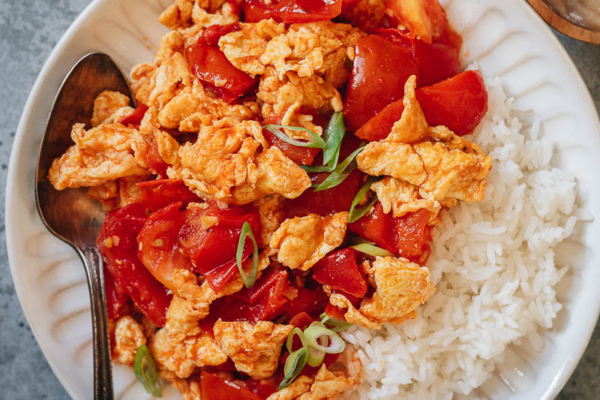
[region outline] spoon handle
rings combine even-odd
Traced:
[[[108,322],[106,306],[106,299],[103,275],[103,261],[96,247],[88,247],[83,253],[84,255],[83,260],[86,272],[90,294],[92,318],[93,336],[94,382],[94,400],[114,400],[113,390],[112,375],[111,356],[108,329]]]

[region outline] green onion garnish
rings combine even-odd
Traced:
[[[308,354],[307,361],[308,365],[312,367],[316,367],[320,366],[323,362],[325,357],[325,353],[321,351],[309,346],[308,349]]]
[[[377,197],[373,197],[367,204],[359,208],[355,208],[361,200],[369,190],[374,183],[380,179],[377,177],[369,176],[365,184],[360,188],[355,197],[351,205],[349,213],[349,222],[352,223],[358,220],[368,212],[373,206],[377,200]]]
[[[355,157],[364,149],[363,145],[351,154],[340,164],[331,173],[323,182],[314,189],[314,192],[317,192],[330,189],[340,184],[357,166],[355,159]]]
[[[333,114],[324,135],[324,140],[326,141],[326,145],[323,150],[323,164],[328,166],[332,171],[336,168],[338,163],[342,140],[343,140],[345,133],[345,128],[342,111]]]
[[[253,287],[257,279],[258,271],[258,263],[259,259],[258,252],[258,247],[250,225],[247,221],[243,224],[240,236],[236,256],[236,262],[244,284],[247,289]],[[248,237],[252,240],[253,246],[253,251],[252,258],[253,256],[252,268],[249,274],[245,272],[242,264],[243,252],[246,240]]]
[[[294,146],[303,147],[324,149],[326,145],[325,141],[318,135],[314,132],[306,128],[300,127],[296,127],[270,124],[263,127],[281,140]],[[313,141],[306,142],[293,139],[286,135],[281,129],[286,129],[296,131],[301,131],[309,133]]]
[[[289,353],[292,353],[293,339],[296,335],[300,338],[303,347],[307,347],[306,340],[304,334],[302,330],[296,327],[290,333],[286,342],[286,347]]]
[[[162,397],[161,385],[158,374],[158,370],[154,361],[146,345],[141,345],[137,350],[135,358],[134,368],[135,374],[139,381],[143,384],[145,391],[153,396],[158,397]]]
[[[349,246],[358,251],[374,257],[389,257],[394,256],[394,254],[377,246],[373,243],[365,240],[362,238],[358,238],[350,241],[355,244]]]
[[[304,332],[308,346],[314,349],[327,354],[338,354],[344,351],[345,347],[345,341],[335,332],[325,327],[324,323],[318,322],[313,322]],[[322,344],[321,342],[325,342],[327,344]]]
[[[320,317],[321,319],[321,323],[322,323],[330,329],[335,332],[339,332],[348,328],[352,326],[353,325],[345,321],[341,321],[330,317],[325,313],[322,313]]]
[[[278,390],[282,390],[288,386],[294,381],[306,364],[308,356],[308,351],[306,347],[303,347],[289,354],[284,367],[284,378],[280,384]]]

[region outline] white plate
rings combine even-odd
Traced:
[[[12,153],[7,188],[6,213],[8,252],[16,290],[35,337],[57,376],[74,400],[92,399],[91,334],[88,298],[83,269],[72,250],[46,232],[36,212],[34,193],[35,160],[51,104],[63,78],[75,62],[89,51],[99,50],[108,53],[127,70],[137,63],[152,59],[160,38],[167,30],[155,21],[160,13],[172,0],[95,0],[79,17],[59,42],[46,63],[30,95],[20,122]],[[501,76],[519,108],[530,108],[543,123],[545,133],[556,145],[555,164],[577,176],[580,204],[593,215],[600,216],[600,183],[596,172],[600,170],[600,126],[597,113],[586,87],[574,65],[551,31],[522,0],[443,0],[450,19],[465,40],[463,59],[465,64],[477,61],[486,76]],[[490,382],[472,394],[470,398],[513,399],[551,399],[556,396],[574,369],[589,340],[600,310],[600,262],[596,249],[600,236],[600,223],[579,224],[573,237],[557,249],[557,263],[572,265],[571,271],[560,285],[558,298],[565,304],[554,329],[545,335],[547,345],[541,354],[531,354],[525,349],[514,347],[507,352],[507,358]],[[116,399],[131,400],[148,398],[128,367],[115,367]],[[170,388],[163,398],[176,400],[180,396]]]

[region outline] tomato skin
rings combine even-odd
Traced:
[[[137,186],[140,190],[140,194],[135,201],[142,204],[152,211],[155,212],[175,202],[181,202],[184,206],[191,202],[204,202],[199,197],[189,190],[187,186],[182,181],[173,179],[162,179],[158,180],[145,181],[138,183]]]
[[[414,259],[419,257],[424,252],[426,244],[429,238],[429,231],[428,224],[431,218],[431,212],[425,209],[421,209],[413,213],[409,213],[400,218],[394,218],[394,229],[398,251],[401,257],[409,259]]]
[[[118,121],[125,126],[130,125],[134,125],[138,128],[145,114],[149,107],[141,103],[139,103],[136,109],[130,114]]]
[[[331,289],[344,292],[359,298],[364,297],[368,289],[368,285],[365,278],[358,267],[357,258],[357,252],[350,247],[345,249],[336,251],[331,253],[321,260],[312,268],[313,274],[313,279],[324,285],[328,285]]]
[[[263,320],[269,320],[275,317],[286,301],[284,296],[289,286],[288,271],[272,271],[261,277],[251,289],[246,288],[232,296],[227,296],[217,300],[211,305],[209,317],[212,321],[220,318],[225,321],[246,321],[254,323]]]
[[[274,146],[278,148],[289,158],[297,164],[308,165],[312,164],[316,156],[321,150],[317,148],[309,148],[292,145],[280,139],[264,128],[263,134],[270,146]]]
[[[173,291],[176,289],[173,283],[173,269],[181,269],[192,270],[192,265],[188,257],[181,252],[181,247],[179,243],[179,234],[185,222],[185,213],[180,210],[183,203],[179,202],[170,204],[170,205],[150,215],[144,225],[137,238],[138,244],[138,258],[157,280]]]
[[[460,136],[471,133],[477,127],[488,111],[488,94],[483,77],[479,71],[466,71],[452,78],[445,80],[434,85],[417,90],[416,95],[430,126],[444,125]]]
[[[107,268],[114,277],[117,285],[125,290],[136,305],[156,326],[163,327],[166,321],[166,313],[171,301],[172,295],[144,266],[137,257],[138,244],[136,238],[147,219],[146,208],[142,205],[134,203],[112,212],[107,215],[97,241],[98,250],[105,260]],[[115,244],[114,236],[118,238],[118,245]]]
[[[108,269],[106,265],[104,265],[104,275],[105,291],[107,306],[107,315],[109,319],[115,319],[119,317],[122,311],[127,304],[129,300],[128,294],[117,286],[114,278]]]
[[[377,35],[371,35],[359,40],[356,47],[356,56],[347,88],[344,107],[345,124],[350,131],[355,132],[392,102],[404,97],[404,86],[409,76],[416,75],[419,79],[419,72],[409,49],[398,46]]]
[[[290,320],[289,325],[292,325],[303,330],[307,328],[311,323],[316,321],[316,320],[312,318],[309,314],[305,312],[302,312],[296,315]]]
[[[223,288],[238,271],[235,259],[242,226],[246,221],[250,223],[255,239],[259,240],[261,235],[260,217],[256,208],[252,206],[234,207],[222,210],[212,203],[207,208],[193,207],[188,208],[185,213],[185,222],[180,232],[180,242],[181,246],[190,259],[195,271],[204,275],[212,288],[217,292]],[[202,225],[203,217],[209,217],[217,222],[207,230]],[[246,240],[243,254],[245,259],[251,254],[252,244],[250,240]]]
[[[281,18],[278,16],[277,9],[277,2],[275,1],[267,3],[266,1],[262,0],[245,0],[243,4],[243,10],[245,18],[244,21],[249,23],[258,22],[262,20],[267,19],[273,18],[277,22],[281,22]]]
[[[235,399],[252,400],[265,400],[266,398],[248,389],[247,386],[224,378],[216,374],[202,370],[200,380],[201,391],[203,400],[231,400]]]
[[[323,311],[328,303],[328,297],[322,288],[310,289],[302,287],[295,287],[297,294],[295,298],[288,300],[282,308],[281,312],[289,316],[295,316],[301,313],[306,313],[316,320]]]
[[[203,34],[202,39],[205,44],[213,46],[218,46],[219,39],[223,36],[227,34],[241,30],[241,25],[238,23],[234,23],[227,25],[213,25],[206,28]]]
[[[218,46],[203,43],[203,37],[196,44],[186,49],[186,54],[191,71],[198,79],[207,84],[226,101],[232,101],[252,90],[258,83],[258,79],[254,79],[242,71],[233,66]]]
[[[431,86],[421,88],[416,91],[416,97],[430,126],[445,125],[455,133],[460,136],[471,133],[479,124],[487,112],[488,108],[488,95],[484,80],[479,71],[466,71],[456,76]],[[382,140],[388,136],[395,122],[400,120],[404,108],[402,99],[392,103],[370,120],[360,129],[355,133],[357,137],[371,141]]]
[[[333,19],[341,14],[342,10],[342,0],[281,0],[278,5],[278,15],[284,23],[306,23]]]
[[[362,183],[362,178],[363,174],[356,168],[345,180],[336,187],[323,191],[315,192],[313,188],[307,189],[302,195],[295,199],[288,200],[285,204],[286,218],[302,217],[313,213],[324,216],[344,211],[349,211],[353,200]],[[322,183],[330,173],[319,173],[311,176],[313,183]]]
[[[391,252],[396,253],[397,251],[395,240],[393,217],[391,213],[385,214],[383,211],[383,207],[379,201],[375,203],[372,212],[367,214],[355,222],[348,225],[349,229],[363,238],[374,243],[380,247]]]

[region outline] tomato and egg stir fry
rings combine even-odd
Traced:
[[[475,144],[460,136],[471,133],[487,112],[487,91],[478,71],[461,72],[458,55],[462,40],[449,26],[438,0],[231,0],[225,1],[177,0],[159,18],[171,31],[163,37],[154,61],[133,67],[132,84],[138,106],[134,110],[124,94],[107,91],[97,97],[90,127],[77,123],[70,134],[75,144],[52,165],[48,177],[57,190],[89,186],[89,196],[100,201],[108,213],[97,243],[105,262],[105,277],[114,361],[135,366],[136,374],[150,393],[160,395],[159,375],[174,384],[186,400],[235,398],[281,400],[333,399],[361,382],[355,356],[338,333],[352,324],[372,329],[416,317],[417,310],[436,290],[425,265],[431,252],[431,230],[439,221],[439,213],[460,201],[482,201],[492,160]]]

